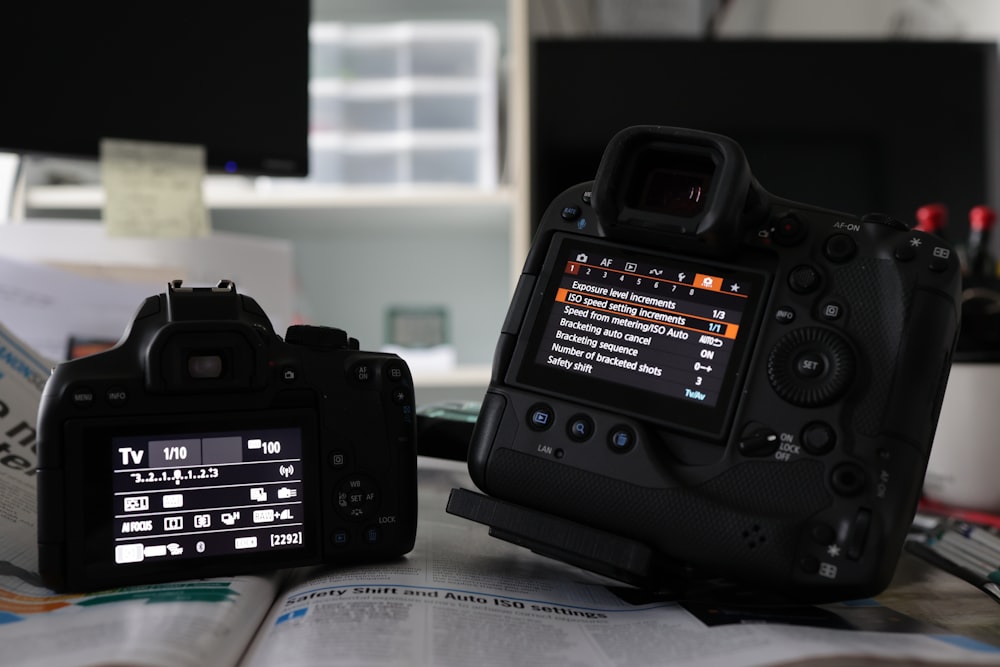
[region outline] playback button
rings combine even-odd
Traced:
[[[537,403],[529,409],[527,417],[527,423],[530,428],[535,431],[543,431],[550,428],[555,419],[555,414],[551,406],[543,403]]]

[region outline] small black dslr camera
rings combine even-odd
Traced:
[[[384,560],[408,553],[414,545],[416,526],[416,442],[413,385],[407,364],[396,355],[360,351],[357,341],[338,328],[292,325],[282,341],[258,303],[224,280],[216,287],[187,287],[175,280],[164,293],[145,299],[119,343],[110,350],[57,365],[44,390],[38,416],[39,567],[44,581],[55,590],[81,591],[166,580],[242,573],[310,564]]]
[[[448,511],[490,525],[493,535],[604,574],[651,588],[716,579],[759,586],[815,601],[870,596],[888,585],[917,504],[959,328],[959,262],[947,243],[882,214],[857,217],[773,197],[756,182],[740,146],[725,136],[674,128],[639,125],[617,134],[607,148],[594,182],[569,188],[550,205],[539,226],[499,338],[491,380],[470,445],[469,467],[474,483],[489,495],[453,490]]]

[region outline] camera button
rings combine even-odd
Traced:
[[[69,393],[71,400],[75,407],[86,408],[93,406],[96,401],[95,392],[90,386],[76,386]]]
[[[128,393],[122,386],[109,387],[105,393],[105,399],[110,406],[119,407],[125,405],[128,400]]]
[[[294,383],[298,378],[298,370],[294,366],[286,365],[280,369],[279,376],[282,382],[289,383]]]
[[[795,358],[794,369],[798,376],[811,379],[823,376],[827,370],[828,365],[825,357],[823,354],[809,350],[805,350]]]
[[[788,324],[794,321],[796,317],[795,309],[787,306],[783,306],[778,308],[775,312],[775,320],[781,324]]]
[[[814,291],[820,286],[820,275],[816,269],[807,265],[800,265],[792,269],[788,277],[788,283],[790,288],[796,293],[803,294]]]
[[[402,362],[391,361],[385,365],[385,374],[388,379],[393,382],[399,382],[405,379],[406,375],[405,371],[405,367]]]
[[[568,222],[573,222],[579,219],[582,212],[581,208],[577,206],[565,206],[560,213],[562,219]]]
[[[589,439],[593,435],[594,429],[594,423],[592,419],[585,415],[578,415],[571,418],[567,426],[567,433],[571,440],[578,442],[583,442]]]
[[[359,384],[369,384],[373,382],[375,376],[373,368],[371,364],[364,362],[360,362],[351,367],[350,374],[351,378]]]
[[[844,306],[840,303],[836,301],[829,301],[822,306],[820,310],[820,314],[823,319],[829,321],[834,321],[838,320],[843,316],[844,310]]]
[[[379,501],[379,495],[375,486],[365,476],[353,475],[341,482],[334,493],[334,506],[338,514],[348,520],[362,520],[367,518],[376,511]]]
[[[830,525],[823,523],[816,523],[809,527],[809,535],[814,543],[825,546],[835,543],[837,538],[836,532]]]
[[[409,403],[410,399],[410,393],[404,388],[399,387],[392,390],[391,395],[391,401],[397,405],[405,405]]]
[[[608,443],[613,452],[620,453],[624,453],[632,449],[637,441],[637,437],[634,431],[628,426],[621,425],[613,428],[610,432],[608,438]]]
[[[799,567],[805,574],[815,574],[819,572],[820,567],[820,563],[815,557],[806,555],[799,559]]]
[[[330,466],[335,469],[341,469],[346,467],[347,463],[347,453],[337,450],[330,453],[328,457],[328,461]]]
[[[936,273],[941,273],[947,271],[951,266],[951,260],[950,262],[951,252],[948,248],[937,247],[932,250],[932,258],[928,266],[929,270]]]
[[[830,452],[834,447],[836,443],[836,434],[833,428],[827,424],[820,422],[814,422],[805,426],[801,434],[801,441],[805,450],[810,453],[816,455],[824,455]]]
[[[857,245],[853,238],[845,234],[834,234],[827,239],[824,245],[824,254],[831,262],[841,263],[849,261],[856,253],[857,249]]]
[[[843,463],[834,468],[831,474],[831,483],[834,491],[843,496],[854,496],[860,494],[864,489],[866,485],[866,475],[864,469],[859,465],[852,463]]]
[[[531,407],[528,413],[527,421],[528,425],[532,430],[539,431],[547,430],[554,422],[555,416],[553,409],[546,404],[539,403]]]
[[[780,245],[785,246],[791,246],[797,244],[804,238],[805,232],[805,228],[800,219],[796,216],[791,214],[787,214],[780,219],[774,226],[772,232],[774,240]]]

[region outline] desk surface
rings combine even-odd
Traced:
[[[913,618],[932,624],[961,635],[1000,646],[1000,605],[987,594],[968,583],[924,561],[912,554],[904,552],[890,587],[876,598],[879,602]]]

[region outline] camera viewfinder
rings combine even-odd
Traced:
[[[217,353],[208,353],[204,354],[193,354],[188,357],[187,364],[187,369],[189,376],[193,379],[214,379],[219,378],[223,375],[224,369],[224,364],[222,355]]]
[[[637,156],[632,187],[627,191],[625,203],[629,208],[654,213],[689,218],[699,215],[704,209],[709,199],[710,188],[716,167],[711,159],[702,155],[689,155],[648,150]]]

